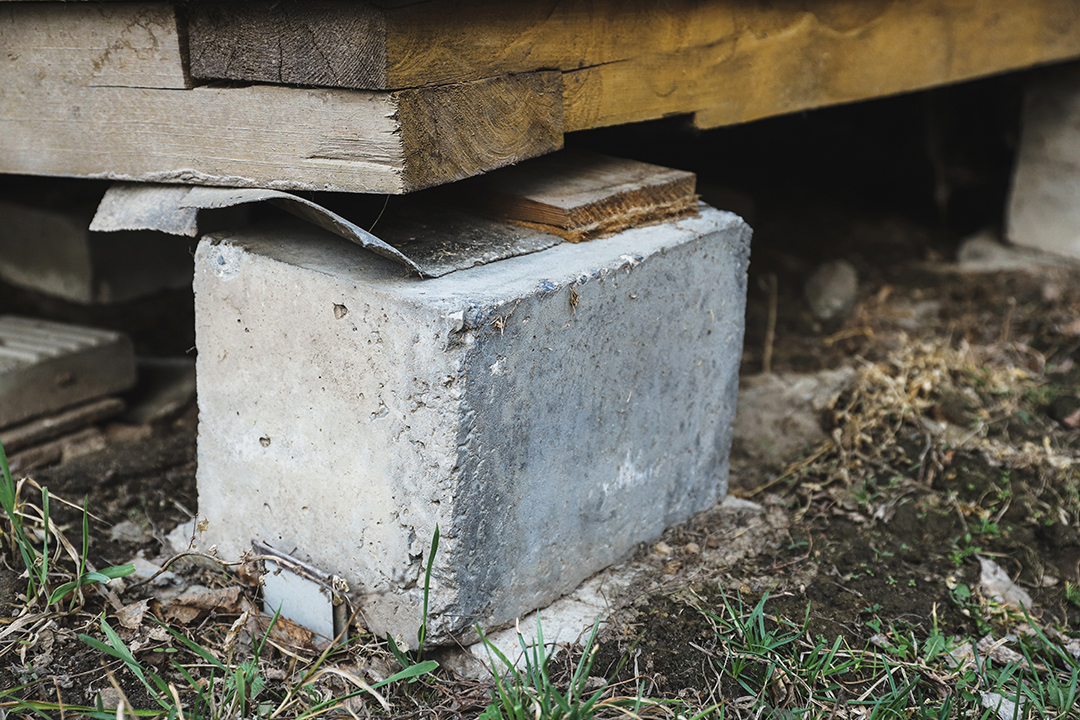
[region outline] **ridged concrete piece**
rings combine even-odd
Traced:
[[[424,561],[437,523],[442,536],[433,574],[429,634],[438,643],[473,626],[505,623],[550,601],[725,494],[742,343],[750,230],[738,217],[702,206],[700,217],[627,231],[583,244],[567,244],[426,280],[405,277],[401,267],[318,231],[298,226],[204,238],[196,254],[200,512],[210,523],[201,544],[216,544],[224,556],[235,557],[257,539],[347,580],[362,607],[368,627],[412,642],[420,620]]]
[[[4,427],[87,400],[127,390],[135,384],[134,354],[130,340],[121,333],[10,315],[0,316],[0,427]]]

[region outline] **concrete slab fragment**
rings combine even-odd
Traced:
[[[35,206],[30,204],[3,200],[0,204],[0,216],[5,220],[0,225],[0,278],[13,285],[83,304],[122,302],[164,290],[190,286],[192,270],[188,241],[149,232],[96,233],[87,230],[91,215],[77,208]]]
[[[0,316],[0,428],[92,399],[124,391],[135,383],[134,355],[130,340],[121,333],[11,315]]]
[[[1043,74],[1027,89],[1023,111],[1021,139],[1007,211],[1007,237],[1012,243],[1072,257],[1080,257],[1080,66],[1074,64]]]
[[[349,582],[369,629],[412,641],[420,621],[425,554],[437,523],[442,537],[432,581],[428,637],[442,643],[474,625],[497,626],[549,602],[724,495],[742,344],[749,229],[739,218],[703,206],[700,217],[625,232],[579,245],[567,244],[426,280],[405,276],[402,267],[322,232],[300,226],[205,237],[196,253],[200,511],[209,523],[200,543],[215,544],[224,556],[238,557],[254,540],[266,542]]]

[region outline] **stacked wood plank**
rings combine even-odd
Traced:
[[[196,84],[188,71],[182,27],[175,7],[168,3],[9,3],[0,4],[0,45],[7,55],[0,64],[0,172],[283,189],[400,193],[463,178],[559,148],[562,142],[560,75],[555,72],[534,72],[392,91],[286,87],[274,84]]]
[[[1080,55],[1080,7],[1072,0],[783,0],[776,3],[740,0],[668,0],[649,2],[616,0],[429,0],[425,2],[357,2],[353,0],[230,0],[194,5],[190,26],[192,72],[201,77],[375,89],[415,87],[546,69],[561,71],[566,131],[651,119],[676,113],[693,113],[697,127],[714,127],[810,108],[914,90]]]
[[[679,114],[692,114],[697,127],[715,127],[813,107],[872,98],[1080,56],[1080,10],[1074,0],[782,0],[778,2],[675,0],[636,3],[617,0],[430,0],[424,2],[339,0],[195,0],[179,12],[172,3],[0,2],[0,171],[288,189],[400,193],[460,179],[558,149],[564,132]]]

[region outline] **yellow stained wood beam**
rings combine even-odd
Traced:
[[[698,126],[713,127],[815,107],[889,95],[1080,56],[1080,4],[1074,0],[620,0],[437,0],[379,5],[352,0],[237,0],[191,5],[189,33],[192,72],[196,77],[373,89],[412,88],[545,69],[564,72],[565,129],[576,130],[694,112]]]

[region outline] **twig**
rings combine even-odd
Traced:
[[[1011,329],[1011,322],[1016,305],[1016,301],[1015,297],[1009,297],[1007,301],[1008,305],[1008,310],[1001,329],[1000,343],[1004,344],[1008,342]]]
[[[750,498],[777,484],[785,479],[798,470],[810,465],[834,447],[833,441],[829,440],[824,442],[813,454],[806,458],[790,465],[785,471],[776,477],[752,490],[743,494],[743,498]]]
[[[200,551],[188,550],[176,554],[166,560],[158,571],[151,576],[129,586],[128,589],[133,589],[149,583],[164,573],[177,561],[186,557],[200,557],[214,562],[224,567],[229,567],[241,565],[251,562],[262,560],[270,560],[278,564],[289,565],[288,561],[274,556],[257,555],[243,558],[237,561],[227,561],[213,555]]]
[[[769,273],[768,278],[769,301],[768,308],[768,315],[762,362],[762,373],[771,373],[772,360],[777,314],[778,281],[775,273]]]
[[[371,233],[376,225],[383,215],[387,207],[390,195],[388,193],[385,197],[383,206],[375,220],[368,229],[367,232]]]

